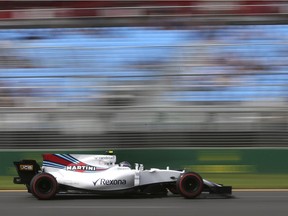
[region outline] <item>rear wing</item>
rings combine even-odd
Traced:
[[[14,162],[17,172],[19,176],[18,177],[14,177],[14,184],[25,184],[26,186],[29,185],[32,179],[41,169],[38,163],[34,160],[24,160],[20,161]]]

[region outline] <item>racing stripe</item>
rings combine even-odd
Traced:
[[[43,166],[61,169],[66,169],[67,166],[74,166],[78,167],[88,166],[92,166],[96,168],[95,170],[87,170],[80,168],[79,169],[77,168],[70,171],[78,172],[82,172],[81,173],[85,172],[89,172],[102,171],[108,169],[106,168],[102,168],[91,165],[85,164],[87,163],[82,162],[70,155],[66,154],[43,154]]]
[[[71,157],[68,156],[70,155],[64,154],[54,154],[57,156],[69,161],[72,163],[78,163],[79,161],[78,160]]]
[[[43,161],[43,166],[51,167],[56,168],[64,169],[66,167],[62,165],[61,165],[48,161]]]
[[[72,156],[69,154],[65,154],[65,156],[69,158],[75,162],[76,163],[80,163],[80,161],[76,158]]]
[[[53,162],[57,164],[66,166],[71,164],[72,162],[56,155],[52,154],[44,154],[43,157],[44,160],[47,161]]]

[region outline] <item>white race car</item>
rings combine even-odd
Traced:
[[[193,198],[197,197],[203,192],[212,194],[231,195],[232,191],[232,187],[214,183],[204,179],[198,174],[194,172],[189,172],[174,170],[170,170],[168,166],[166,169],[156,169],[158,168],[144,169],[143,164],[135,164],[134,168],[126,161],[116,164],[116,156],[110,150],[109,153],[101,155],[75,154],[44,154],[42,167],[34,160],[25,160],[14,162],[19,176],[14,178],[14,184],[25,184],[29,192],[33,194],[37,199],[45,200],[54,198],[56,194],[73,194],[77,193],[108,194],[131,194],[160,195],[166,196],[169,191],[174,194],[179,194],[186,198]]]

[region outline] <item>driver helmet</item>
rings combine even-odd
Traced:
[[[129,162],[125,161],[122,162],[118,165],[121,167],[127,167],[131,168],[131,164]]]

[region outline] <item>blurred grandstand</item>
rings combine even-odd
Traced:
[[[10,1],[0,1],[0,23],[3,28],[0,33],[0,148],[26,148],[69,147],[80,148],[95,147],[184,146],[287,146],[287,102],[288,73],[287,69],[288,37],[288,26],[283,23],[286,13],[286,1],[161,1]],[[101,27],[90,27],[101,20]],[[51,20],[55,21],[53,27],[57,22],[57,28],[51,28]],[[126,18],[117,22],[117,18]],[[159,17],[165,22],[160,22]]]

